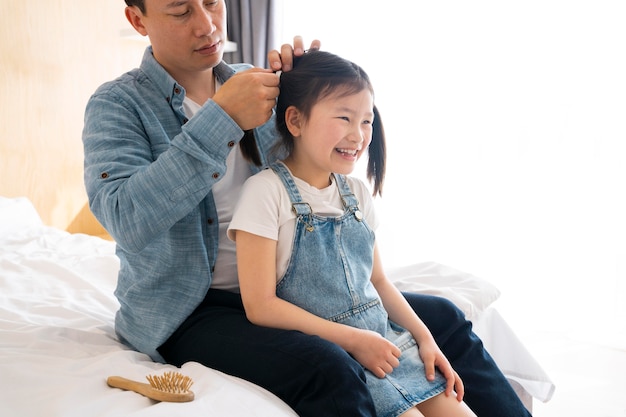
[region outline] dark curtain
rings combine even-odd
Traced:
[[[225,53],[224,58],[228,63],[239,63],[244,62],[259,67],[268,68],[267,53],[272,49],[277,48],[278,37],[281,32],[279,17],[282,13],[281,0],[226,0],[228,33],[229,40],[237,44],[237,51]]]

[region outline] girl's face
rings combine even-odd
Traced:
[[[367,149],[372,137],[373,108],[374,102],[372,93],[367,89],[351,95],[332,94],[323,98],[312,107],[309,117],[305,120],[300,112],[291,106],[287,111],[286,120],[290,131],[294,137],[294,146],[292,154],[286,161],[293,174],[306,181],[311,185],[321,189],[329,186],[329,177],[331,173],[350,174],[354,169],[357,161]]]

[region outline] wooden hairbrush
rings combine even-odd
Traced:
[[[107,378],[107,384],[111,387],[134,391],[135,392],[157,401],[176,402],[188,402],[194,400],[194,393],[189,389],[193,383],[192,379],[177,372],[166,372],[161,376],[148,375],[146,378],[150,384],[138,382],[119,376],[111,376]]]

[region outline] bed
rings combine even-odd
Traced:
[[[176,416],[260,416],[285,417],[297,415],[274,395],[255,385],[194,363],[187,363],[180,369],[152,362],[147,356],[131,350],[117,340],[113,326],[113,318],[118,305],[113,294],[119,263],[114,253],[116,243],[96,236],[69,232],[45,225],[28,198],[0,198],[0,414],[4,416]],[[531,410],[533,400],[548,401],[554,389],[553,383],[515,335],[493,305],[500,295],[499,290],[485,280],[435,263],[423,263],[389,270],[389,275],[401,290],[417,291],[444,296],[456,303],[473,323],[476,331],[527,407]],[[105,379],[111,375],[119,375],[142,382],[148,374],[159,375],[166,371],[179,371],[193,379],[194,401],[185,403],[159,403],[135,393],[108,387]]]

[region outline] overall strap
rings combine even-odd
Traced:
[[[345,209],[350,212],[354,213],[355,217],[360,221],[362,220],[362,215],[359,209],[359,202],[357,198],[353,193],[351,189],[348,184],[345,176],[341,174],[333,174],[337,183],[342,202]]]
[[[359,202],[355,195],[353,194],[351,189],[348,184],[345,176],[341,174],[336,174],[335,172],[334,176],[337,184],[344,208],[349,209],[358,209]]]
[[[303,201],[297,186],[292,176],[284,164],[280,162],[276,162],[270,165],[270,168],[277,174],[284,184],[292,204],[292,208],[296,216],[309,215],[313,213],[309,203]]]

